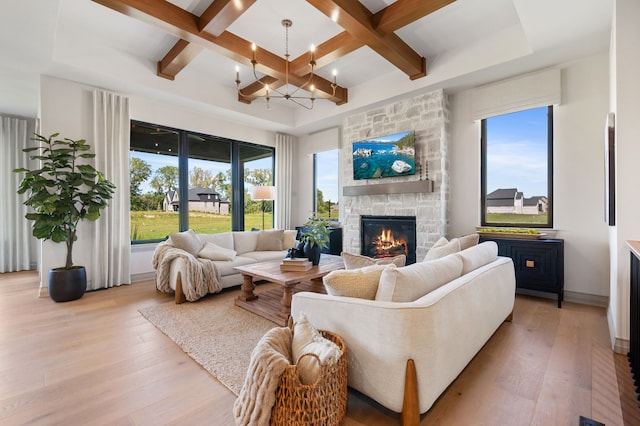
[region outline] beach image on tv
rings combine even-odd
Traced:
[[[353,171],[355,180],[410,175],[415,174],[415,134],[413,130],[381,137],[373,138],[353,143]]]

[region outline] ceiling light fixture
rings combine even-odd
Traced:
[[[239,98],[265,98],[268,109],[270,109],[270,99],[283,99],[291,101],[298,105],[310,110],[312,109],[316,98],[315,88],[313,84],[312,85],[316,63],[314,57],[315,47],[311,44],[310,51],[310,57],[309,66],[312,68],[307,81],[299,87],[290,85],[289,80],[290,57],[288,48],[289,40],[288,34],[289,29],[292,25],[292,20],[285,19],[280,22],[285,29],[285,67],[284,94],[278,87],[263,83],[258,77],[256,73],[256,66],[258,62],[256,58],[256,45],[252,43],[252,49],[253,53],[251,62],[253,74],[256,83],[263,86],[264,91],[259,94],[254,94],[246,95],[241,92],[240,86],[239,67],[236,65],[236,79],[235,81]],[[335,96],[337,85],[336,79],[337,72],[334,68],[333,73],[333,81],[331,84],[332,92],[332,96]],[[310,95],[297,94],[300,90],[306,90]],[[294,89],[290,92],[290,86]]]

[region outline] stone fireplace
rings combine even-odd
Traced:
[[[391,257],[404,254],[407,259],[406,264],[411,264],[416,262],[416,220],[415,216],[361,216],[361,254],[367,256],[374,258],[378,258]]]
[[[342,130],[341,167],[342,197],[340,201],[340,214],[343,230],[343,251],[355,254],[364,253],[366,249],[361,224],[361,217],[374,216],[415,217],[415,249],[410,255],[414,262],[422,260],[431,246],[442,236],[447,235],[449,178],[448,171],[449,114],[447,96],[441,89],[404,99],[347,117],[344,122]],[[415,130],[416,166],[416,175],[363,180],[353,180],[352,143],[368,138],[401,132]]]

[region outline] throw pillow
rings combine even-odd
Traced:
[[[339,270],[333,271],[323,277],[323,283],[328,294],[330,295],[359,298],[363,299],[374,300],[382,272],[387,268],[395,268],[394,264],[388,265],[375,265],[349,270]]]
[[[283,249],[286,250],[295,247],[297,243],[296,238],[298,231],[296,230],[284,230]]]
[[[313,326],[304,313],[301,313],[297,321],[294,326],[292,344],[292,360],[297,366],[299,375],[302,383],[307,385],[312,384],[316,381],[320,370],[320,364],[311,356],[302,356],[306,354],[315,354],[318,358],[321,364],[334,365],[338,360],[342,354],[341,349],[333,342],[323,337],[317,329]]]
[[[482,243],[464,250],[458,253],[463,263],[462,275],[466,274],[497,259],[498,251],[497,243],[493,241],[486,241]]]
[[[233,261],[237,254],[235,250],[228,249],[220,246],[216,244],[210,242],[206,242],[203,247],[199,252],[198,257],[204,258],[216,261]]]
[[[197,257],[202,247],[202,243],[198,235],[192,229],[182,232],[169,234],[171,241],[175,247],[183,250]]]
[[[279,251],[283,250],[284,230],[272,229],[274,230],[260,230],[258,237],[257,251]]]
[[[430,261],[417,263],[401,268],[392,268],[386,269],[382,272],[375,300],[383,301],[404,302],[411,302],[421,297],[447,283],[461,276],[463,264],[461,257],[455,253],[442,258]]]
[[[460,250],[462,250],[475,246],[479,243],[479,239],[480,235],[478,233],[474,233],[474,234],[465,235],[458,238],[460,242]]]
[[[376,259],[366,256],[353,254],[342,251],[341,255],[345,265],[345,270],[354,269],[374,265],[380,265],[393,264],[398,267],[405,266],[406,260],[406,256],[404,254],[392,257],[388,257]]]
[[[234,249],[237,253],[239,255],[245,254],[244,253],[256,251],[257,247],[259,232],[245,231],[236,231],[232,232],[234,243]]]
[[[460,241],[457,237],[449,241],[444,237],[441,237],[431,248],[427,253],[424,259],[426,261],[438,259],[446,256],[453,253],[460,251]]]

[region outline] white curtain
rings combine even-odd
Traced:
[[[5,117],[0,117],[0,157],[3,161],[3,166],[0,170],[0,192],[5,197],[4,202],[0,202],[0,273],[33,269],[37,262],[34,245],[36,241],[31,235],[31,222],[24,218],[28,208],[22,203],[27,199],[27,195],[17,195],[17,189],[25,173],[17,174],[12,171],[17,168],[27,167],[29,154],[24,153],[22,149],[27,147],[28,136],[27,132],[28,122],[24,119]]]
[[[93,90],[93,139],[91,144],[95,154],[95,167],[117,187],[108,207],[101,211],[101,217],[93,225],[93,250],[91,267],[87,269],[88,290],[112,287],[130,283],[130,203],[129,192],[130,186],[129,163],[130,135],[129,101],[127,97],[100,90]]]
[[[276,133],[275,139],[276,157],[275,183],[276,189],[275,216],[275,229],[291,229],[292,193],[292,187],[293,179],[292,175],[294,160],[294,138],[289,135]]]

